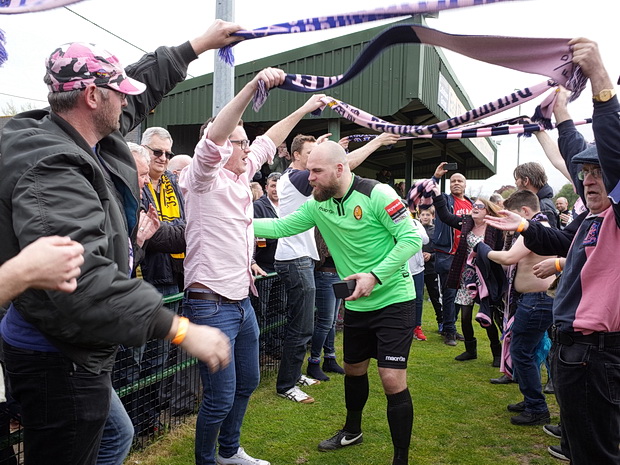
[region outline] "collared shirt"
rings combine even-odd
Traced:
[[[186,234],[187,250],[184,264],[186,288],[195,283],[200,283],[228,299],[239,300],[247,298],[249,289],[256,294],[250,267],[254,244],[252,193],[249,186],[250,179],[265,162],[271,162],[277,149],[269,137],[259,135],[254,142],[248,155],[246,172],[239,176],[224,168],[233,151],[233,146],[228,140],[222,147],[205,138],[198,143],[191,164],[182,171],[179,182],[186,202]]]

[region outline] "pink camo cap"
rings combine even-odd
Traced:
[[[122,93],[132,95],[140,94],[145,91],[147,85],[127,76],[123,67],[115,56],[93,44],[75,42],[62,45],[54,51],[46,61],[46,82],[51,92],[64,92],[83,89],[92,84],[101,87],[107,87]]]

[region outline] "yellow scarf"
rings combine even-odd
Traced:
[[[169,222],[181,218],[181,214],[180,205],[170,179],[165,174],[160,177],[160,188],[159,193],[156,193],[151,182],[148,185],[149,189],[154,200],[160,221]],[[183,252],[178,254],[169,254],[174,258],[182,259],[186,256]]]

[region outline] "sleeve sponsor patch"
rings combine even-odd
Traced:
[[[395,224],[407,218],[408,211],[402,201],[397,199],[384,208],[392,220]]]

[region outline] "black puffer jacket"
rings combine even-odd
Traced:
[[[173,314],[163,307],[161,296],[153,287],[141,280],[129,279],[129,238],[135,240],[139,201],[139,191],[134,160],[122,136],[139,124],[173,87],[185,77],[188,64],[197,57],[188,41],[179,47],[161,47],[125,70],[129,75],[147,84],[147,91],[137,96],[130,96],[121,116],[121,129],[102,139],[97,148],[100,157],[108,168],[106,172],[87,143],[76,130],[61,118],[48,110],[36,110],[20,114],[11,119],[3,130],[0,146],[0,262],[6,261],[39,237],[53,235],[69,236],[84,245],[84,262],[76,291],[70,294],[50,291],[28,290],[13,302],[24,319],[44,334],[50,342],[77,364],[94,373],[110,370],[113,363],[117,344],[139,346],[151,337],[164,338],[172,325]]]

